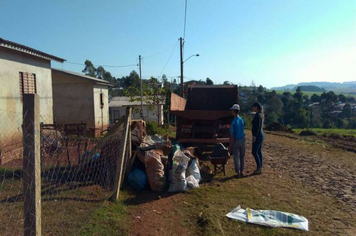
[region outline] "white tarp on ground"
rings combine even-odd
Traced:
[[[249,223],[261,225],[271,227],[281,227],[292,228],[301,230],[308,231],[308,220],[304,217],[290,213],[283,212],[270,210],[255,210],[248,208],[245,210],[239,206],[226,215],[229,218]]]

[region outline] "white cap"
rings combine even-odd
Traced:
[[[230,109],[231,110],[240,110],[240,106],[238,104],[234,104]]]

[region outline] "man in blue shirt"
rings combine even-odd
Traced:
[[[244,164],[245,150],[246,139],[245,138],[244,128],[245,126],[243,118],[239,116],[240,111],[240,107],[238,104],[234,104],[230,109],[231,110],[234,117],[234,119],[231,124],[230,129],[230,142],[229,151],[233,153],[235,167],[236,177],[243,177]]]

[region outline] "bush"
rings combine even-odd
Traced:
[[[265,120],[265,124],[267,125],[278,122],[278,116],[274,113],[268,113],[266,116]]]
[[[356,119],[351,119],[348,124],[347,127],[349,129],[356,129]]]
[[[146,122],[146,129],[147,135],[155,135],[155,134],[163,136],[163,135],[167,135],[167,134],[171,137],[175,136],[175,132],[170,131],[168,125],[166,126],[161,126],[159,125],[155,122]]]
[[[245,128],[250,129],[252,129],[252,123],[253,115],[251,115],[248,113],[246,114],[241,114],[241,116],[244,120],[245,124]]]
[[[335,122],[336,127],[340,129],[343,128],[344,128],[345,124],[345,123],[342,119],[338,118],[337,118]]]
[[[152,135],[159,134],[161,130],[160,129],[159,125],[157,123],[153,122],[146,122],[146,131],[148,135]]]

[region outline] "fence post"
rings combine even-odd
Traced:
[[[127,145],[130,126],[131,108],[130,108],[126,110],[126,120],[124,124],[123,135],[121,138],[120,143],[119,145],[122,149],[119,155],[119,159],[117,161],[116,169],[116,173],[114,181],[114,193],[111,199],[113,201],[115,201],[119,199],[120,189],[121,186],[124,166],[126,155],[126,151]]]
[[[24,94],[23,101],[23,185],[24,207],[24,235],[37,236],[41,236],[41,177],[40,154],[40,117],[39,96],[36,94]]]
[[[129,125],[128,134],[128,139],[129,145],[128,143],[129,149],[129,158],[133,157],[132,156],[132,139],[131,130],[132,114],[132,108],[130,107],[128,107],[126,113],[127,111]]]

